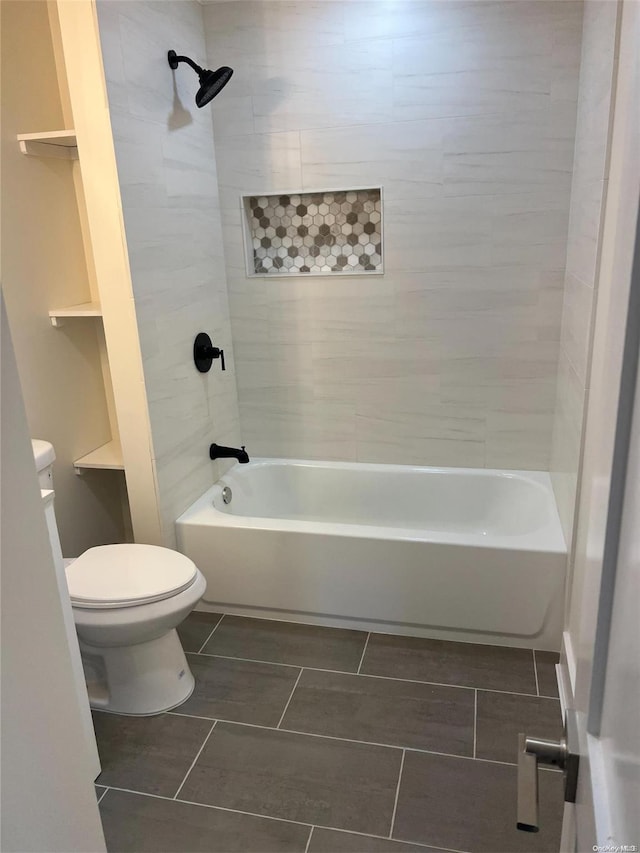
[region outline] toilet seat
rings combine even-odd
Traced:
[[[64,568],[72,604],[84,608],[105,609],[129,607],[160,601],[171,597],[189,588],[197,578],[197,569],[194,563],[184,555],[163,547],[139,544],[115,544],[91,548]]]

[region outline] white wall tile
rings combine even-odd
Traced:
[[[244,438],[265,453],[427,464],[488,465],[500,459],[511,468],[546,468],[550,452],[574,138],[581,21],[580,2],[497,2],[414,0],[393,2],[291,2],[236,0],[205,5],[204,16],[210,64],[237,64],[228,106],[213,113],[232,324],[237,353],[240,404]],[[252,279],[245,276],[239,197],[242,193],[380,186],[384,195],[384,276],[348,279]],[[324,432],[333,412],[345,428],[329,440]]]
[[[274,3],[261,0],[242,0],[243,8],[240,13],[235,2],[216,3],[215,8],[204,7],[208,52],[213,56],[223,57],[227,48],[241,49],[251,54],[269,53],[276,56],[285,54],[292,46],[312,40],[319,48],[344,43],[344,3],[321,0],[306,0],[302,3],[283,0]]]
[[[550,469],[554,491],[565,538],[569,547],[571,545],[578,472],[580,458],[585,394],[585,388],[576,373],[565,352],[561,350],[559,362],[553,430],[552,452]]]
[[[530,412],[518,413],[489,412],[487,416],[486,466],[492,468],[507,468],[516,469],[524,462],[523,468],[546,470],[549,464],[549,451],[553,422],[553,414],[549,412],[544,414]]]
[[[582,384],[586,387],[590,346],[592,313],[594,306],[594,291],[568,272],[565,279],[563,312],[562,319],[561,339],[562,347],[566,354]]]
[[[300,136],[297,131],[260,134],[230,135],[216,140],[216,154],[221,206],[229,208],[238,208],[241,194],[260,192],[266,193],[299,189],[302,181],[300,150]]]
[[[148,2],[137,0],[115,3],[99,0],[98,11],[126,233],[142,351],[165,543],[175,545],[174,519],[218,477],[219,467],[208,459],[208,444],[215,440],[225,443],[239,442],[239,420],[234,371],[234,363],[211,116],[194,105],[197,78],[184,65],[172,73],[165,57],[170,46],[206,64],[201,5],[196,2]],[[221,374],[218,360],[209,374],[198,374],[192,362],[193,338],[201,329],[210,333],[216,345],[224,347],[228,370]]]
[[[328,187],[384,185],[388,196],[426,198],[442,194],[443,137],[446,130],[445,123],[437,121],[413,121],[400,126],[396,124],[367,125],[302,131],[300,137],[304,189]]]
[[[473,419],[448,414],[440,405],[431,415],[425,414],[419,419],[407,417],[405,412],[387,412],[376,409],[356,415],[357,441],[357,461],[396,464],[416,464],[416,460],[428,460],[428,464],[461,467],[483,467],[485,463],[485,421],[481,416]]]

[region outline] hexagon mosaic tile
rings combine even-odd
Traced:
[[[261,275],[349,273],[382,272],[381,189],[353,190],[247,197],[245,203],[252,249],[253,273]]]

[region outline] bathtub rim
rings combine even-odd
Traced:
[[[534,531],[522,534],[487,534],[433,531],[417,528],[388,527],[362,524],[239,515],[219,511],[212,503],[226,485],[234,485],[227,480],[244,467],[236,462],[199,498],[188,507],[176,520],[176,525],[187,524],[284,532],[295,531],[311,535],[333,535],[342,537],[405,541],[499,550],[526,551],[568,555],[549,472],[524,470],[404,465],[378,463],[311,460],[275,457],[257,457],[247,464],[256,467],[295,466],[351,470],[365,469],[382,474],[392,469],[406,471],[477,477],[496,477],[507,480],[524,480],[544,492],[549,506],[550,518],[546,524]]]

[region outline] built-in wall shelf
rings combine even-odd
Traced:
[[[112,440],[75,461],[74,466],[76,474],[82,474],[85,469],[124,470],[121,445],[119,440]]]
[[[382,187],[311,191],[264,195],[260,193],[241,197],[244,210],[243,224],[248,276],[282,276],[301,275],[314,276],[356,274],[383,274],[382,199]]]
[[[42,157],[53,157],[65,159],[77,159],[78,155],[76,134],[74,130],[62,130],[39,133],[19,134],[17,136],[21,152],[26,155]]]
[[[62,308],[49,310],[49,315],[51,323],[54,327],[59,327],[63,325],[65,320],[73,318],[92,317],[102,317],[102,312],[100,304],[92,302],[88,302]]]

